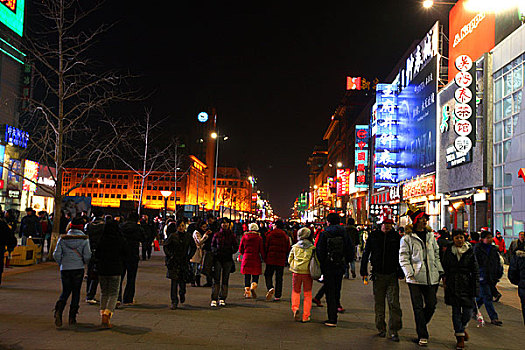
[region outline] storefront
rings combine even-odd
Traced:
[[[440,197],[436,195],[436,178],[435,174],[423,176],[407,182],[402,185],[402,200],[404,204],[403,206],[410,204],[426,212],[429,216],[428,225],[435,231],[439,230],[441,213],[440,206]],[[410,223],[410,219],[406,216],[402,216],[400,219],[400,225],[404,226]]]
[[[399,222],[399,218],[402,213],[400,209],[400,186],[394,186],[389,188],[380,189],[371,196],[370,215],[374,218],[374,222],[377,222],[377,218],[382,212],[386,207],[392,215],[393,220],[397,223]]]

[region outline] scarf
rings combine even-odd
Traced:
[[[458,247],[455,245],[452,246],[452,253],[457,257],[458,261],[462,258],[460,257],[469,250],[471,246],[470,243],[466,242],[460,247]]]

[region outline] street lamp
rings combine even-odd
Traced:
[[[228,136],[224,135],[219,135],[218,130],[216,131],[218,132],[213,132],[211,135],[212,138],[216,140],[216,148],[215,161],[214,182],[214,191],[213,212],[215,217],[216,215],[216,209],[217,189],[217,174],[218,162],[219,144],[220,138],[224,141],[228,140],[229,138]]]
[[[168,199],[172,193],[172,191],[168,191],[162,190],[161,193],[164,198],[164,218],[166,221],[167,217],[167,205]]]
[[[337,167],[340,168],[344,165],[343,164],[342,162],[337,162]]]
[[[429,9],[431,8],[435,5],[455,5],[456,3],[456,2],[438,1],[428,0],[424,0],[422,1],[422,5],[425,9]]]

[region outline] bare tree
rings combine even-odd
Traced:
[[[29,111],[22,119],[22,127],[30,132],[30,142],[26,156],[38,161],[42,165],[56,168],[55,188],[50,191],[54,199],[54,214],[51,252],[58,238],[63,198],[81,185],[97,166],[111,155],[111,151],[125,135],[112,133],[112,129],[120,127],[107,117],[106,108],[116,102],[133,100],[137,94],[125,84],[130,75],[113,72],[105,72],[90,59],[94,47],[100,36],[111,27],[103,24],[92,27],[86,20],[96,18],[93,13],[101,7],[99,3],[70,0],[43,0],[33,3],[38,10],[39,17],[23,44],[35,71],[35,94],[29,101]],[[75,179],[73,184],[66,191],[63,187],[63,176],[67,168],[79,166],[90,169],[81,179]]]

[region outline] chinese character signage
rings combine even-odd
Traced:
[[[369,144],[370,140],[369,129],[368,125],[356,125],[355,150],[355,188],[368,188],[369,158]]]
[[[454,110],[455,121],[454,130],[458,136],[455,141],[456,150],[462,153],[466,153],[470,151],[475,141],[476,113],[472,112],[476,110],[476,65],[468,55],[459,55],[455,61],[455,68],[459,71],[456,75],[455,80],[456,90],[454,95],[456,103]]]
[[[25,161],[24,171],[23,190],[31,192],[35,193],[37,188],[36,184],[38,180],[39,164],[36,162],[28,160]]]
[[[435,194],[435,175],[419,178],[404,184],[403,187],[403,199],[406,200],[415,197],[427,196]]]
[[[401,145],[399,135],[398,108],[398,98],[396,90],[392,84],[378,84],[376,92],[376,103],[373,109],[375,119],[373,127],[376,131],[374,162],[375,187],[390,186],[394,186],[398,181],[399,153]]]
[[[20,36],[24,35],[23,34],[24,20],[24,6],[25,0],[0,0],[0,21],[6,26]]]
[[[23,148],[27,148],[28,138],[29,140],[29,134],[26,132],[11,126],[7,125],[5,127],[5,142],[9,144],[17,146]]]
[[[344,196],[349,194],[350,188],[350,176],[351,172],[350,169],[338,169],[337,172],[337,196],[339,197]]]
[[[347,90],[361,90],[361,77],[347,77]]]

